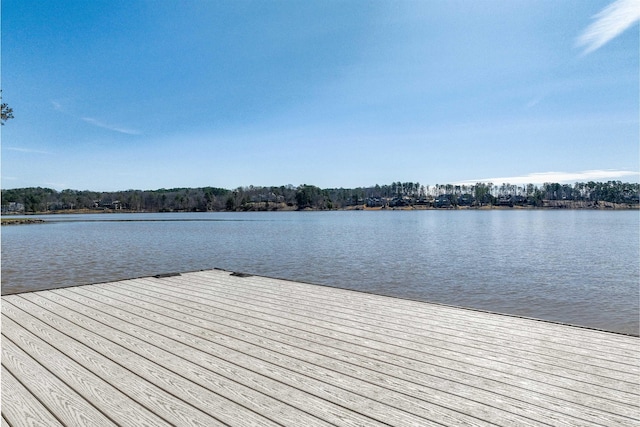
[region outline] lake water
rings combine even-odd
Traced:
[[[242,213],[44,215],[47,224],[2,226],[1,277],[3,293],[8,293],[100,282],[165,273],[217,268],[347,288],[388,295],[544,319],[626,333],[638,334],[639,325],[640,235],[640,214],[636,211],[548,211],[544,210],[428,211],[354,211]]]

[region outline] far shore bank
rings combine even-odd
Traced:
[[[257,204],[248,209],[207,211],[206,212],[291,212],[331,211],[402,211],[431,210],[444,211],[477,210],[487,211],[492,210],[506,211],[511,210],[640,210],[640,204],[626,204],[605,202],[591,203],[568,201],[545,201],[544,206],[500,206],[496,205],[437,207],[425,205],[413,205],[398,207],[369,207],[365,205],[359,205],[336,209],[324,209],[306,208],[300,209],[295,206],[289,206],[285,204],[278,206],[261,206]],[[189,211],[183,210],[161,211],[144,211],[121,209],[76,209],[72,210],[41,211],[37,212],[2,214],[1,225],[12,225],[41,223],[46,221],[41,219],[29,218],[30,216],[41,215],[98,214],[164,213],[202,213],[206,211]]]
[[[13,218],[9,217],[11,218],[1,218],[0,220],[0,224],[3,225],[13,225],[30,224],[41,223],[45,222],[45,221],[41,219],[31,218]]]

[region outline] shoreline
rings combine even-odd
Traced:
[[[32,218],[1,218],[0,223],[2,226],[7,225],[13,225],[34,224],[47,222],[45,220]]]
[[[188,213],[259,212],[301,212],[324,211],[406,211],[425,210],[444,211],[477,210],[487,211],[492,210],[582,210],[603,211],[640,210],[640,204],[625,204],[606,202],[593,203],[552,201],[545,201],[543,206],[500,206],[496,205],[478,206],[465,206],[437,207],[421,205],[413,205],[398,207],[368,207],[364,205],[351,206],[338,209],[299,208],[287,206],[279,206],[268,208],[261,206],[254,206],[249,209],[229,210],[193,211],[182,210],[162,211],[144,211],[121,209],[87,209],[43,211],[24,213],[7,213],[0,215],[2,225],[8,225],[38,223],[45,222],[40,219],[31,219],[27,217],[38,215],[102,214],[162,213]]]

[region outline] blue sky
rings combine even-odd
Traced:
[[[405,181],[435,184],[486,181],[497,183],[602,181],[611,179],[636,182],[639,178],[639,1],[541,0],[416,1],[182,0],[2,0],[2,95],[16,116],[2,127],[2,188],[37,186],[105,191],[209,186],[224,187],[314,184],[323,187],[354,187]]]

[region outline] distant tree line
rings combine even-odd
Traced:
[[[112,192],[81,191],[68,189],[60,191],[38,187],[1,190],[2,213],[23,213],[74,211],[183,212],[293,210],[313,209],[320,210],[369,207],[388,208],[415,206],[446,208],[462,206],[476,207],[487,206],[555,206],[564,202],[582,203],[582,207],[596,207],[602,202],[634,206],[640,203],[640,184],[617,181],[591,182],[568,184],[548,183],[538,186],[532,184],[522,185],[479,183],[472,185],[444,185],[426,186],[416,182],[395,182],[389,185],[377,185],[369,187],[324,189],[311,185],[268,187],[240,187],[233,190],[213,187],[160,189],[156,190],[131,190]]]

